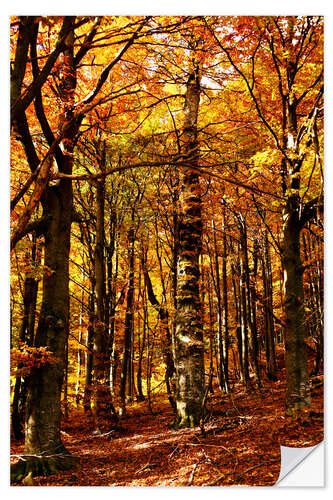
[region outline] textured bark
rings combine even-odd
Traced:
[[[50,221],[45,233],[44,265],[49,272],[44,273],[43,284],[43,298],[35,341],[35,347],[45,346],[58,360],[30,371],[26,410],[24,460],[20,460],[12,470],[12,481],[19,480],[30,472],[34,475],[54,473],[58,469],[65,469],[73,466],[75,461],[62,444],[60,433],[61,412],[60,401],[64,370],[65,349],[69,325],[69,265],[70,233],[72,213],[72,185],[70,180],[63,179],[55,186],[47,186],[43,195],[43,211]],[[68,36],[64,56],[67,71],[63,80],[64,98],[67,104],[63,112],[62,120],[71,119],[71,111],[70,100],[76,84],[75,69],[72,64],[73,60],[73,51],[74,31]],[[74,127],[67,129],[63,145],[66,158],[62,166],[62,171],[67,174],[72,174],[73,158],[73,142],[77,129]],[[74,17],[70,20],[74,24]]]
[[[42,367],[33,369],[30,376],[27,402],[25,444],[24,455],[35,456],[44,456],[51,462],[50,473],[57,467],[62,468],[72,464],[72,460],[65,459],[66,451],[62,444],[60,436],[60,422],[61,418],[60,399],[63,376],[65,350],[68,328],[69,297],[68,292],[68,263],[71,217],[72,190],[70,181],[65,180],[56,188],[48,188],[45,205],[52,217],[45,239],[45,266],[51,270],[50,275],[44,277],[43,284],[43,300],[35,343],[36,347],[45,346],[57,357],[57,362]],[[33,474],[40,472],[37,458],[31,462]]]
[[[286,412],[291,415],[306,408],[310,407],[311,402],[308,376],[307,355],[305,340],[307,333],[304,310],[303,275],[303,269],[300,252],[300,234],[301,230],[296,210],[289,210],[284,215],[283,234],[282,257],[284,272],[284,290],[285,316],[285,357],[287,381],[286,392]]]
[[[185,97],[183,138],[184,144],[183,149],[187,165],[182,168],[181,190],[180,197],[181,219],[179,225],[179,252],[177,266],[177,302],[175,344],[175,363],[177,383],[176,403],[177,407],[177,425],[182,426],[191,426],[198,425],[202,414],[202,403],[205,391],[204,370],[204,351],[201,306],[199,292],[199,282],[200,278],[199,257],[201,250],[201,237],[202,231],[200,186],[198,174],[196,170],[198,152],[197,133],[197,120],[200,96],[200,85],[198,72],[194,71],[189,78]]]
[[[286,98],[287,146],[287,150],[290,155],[287,167],[286,188],[286,200],[283,212],[282,243],[282,261],[284,272],[285,337],[286,390],[286,413],[292,415],[307,408],[311,405],[305,338],[307,334],[304,309],[303,276],[303,270],[300,248],[300,236],[304,224],[300,194],[301,167],[305,156],[299,152],[297,142],[298,131],[297,108],[298,103],[293,88],[297,70],[297,59],[292,44],[295,29],[294,18],[290,16],[288,23],[286,44],[288,52],[287,66],[288,84],[288,91]]]

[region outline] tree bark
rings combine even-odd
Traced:
[[[31,371],[28,389],[25,428],[25,437],[24,460],[20,460],[13,468],[11,476],[13,481],[20,480],[29,473],[33,475],[49,475],[59,469],[72,468],[75,462],[62,443],[60,433],[61,414],[60,401],[64,370],[65,349],[69,325],[69,266],[70,232],[72,216],[72,182],[62,178],[56,186],[47,186],[43,196],[43,215],[47,216],[49,221],[45,234],[44,264],[46,269],[43,280],[43,297],[35,343],[36,347],[45,346],[58,360]],[[75,67],[73,66],[74,18],[71,18],[72,30],[67,38],[64,53],[64,66],[61,97],[64,103],[60,121],[70,120],[72,116],[71,102],[76,84]],[[67,129],[63,140],[64,160],[61,171],[67,174],[72,174],[74,139],[78,128],[74,126]]]
[[[94,261],[95,285],[95,319],[93,343],[93,360],[92,383],[92,400],[91,405],[94,422],[95,432],[100,432],[100,420],[103,415],[105,416],[105,404],[107,397],[108,388],[104,379],[104,370],[106,358],[106,338],[105,309],[104,304],[106,292],[105,287],[104,233],[104,215],[105,179],[103,178],[96,182],[96,235]],[[103,159],[100,163],[104,165]]]
[[[125,410],[126,400],[126,394],[127,380],[130,374],[130,367],[131,349],[133,325],[133,315],[134,293],[134,251],[135,241],[134,218],[134,210],[132,210],[131,226],[128,232],[129,258],[129,270],[128,279],[127,300],[125,317],[124,336],[124,342],[122,366],[120,386],[120,393],[119,393],[122,403],[123,411]]]
[[[198,155],[197,128],[197,120],[200,96],[200,83],[197,67],[190,76],[187,86],[185,98],[183,138],[184,144],[183,150],[187,165],[182,168],[182,189],[180,195],[181,218],[179,226],[179,252],[177,266],[177,302],[175,344],[175,363],[177,383],[176,403],[177,407],[177,426],[186,427],[198,425],[202,414],[202,403],[205,391],[204,368],[204,355],[202,317],[199,290],[200,273],[199,262],[199,257],[201,250],[202,224],[201,213],[201,198],[199,178],[196,168]]]
[[[226,389],[227,393],[229,389],[229,332],[228,309],[228,294],[227,271],[227,242],[225,229],[226,227],[226,212],[225,207],[223,207],[222,224],[222,245],[222,282],[223,312],[223,329],[224,351],[223,361],[224,363],[224,376]]]
[[[23,305],[24,309],[22,322],[19,335],[20,341],[25,343],[29,346],[33,346],[35,325],[36,309],[38,286],[38,280],[32,276],[26,275],[24,280],[23,299]],[[12,429],[16,439],[21,439],[24,435],[23,429],[24,423],[24,413],[26,401],[27,388],[29,377],[27,376],[24,377],[18,376],[15,381],[14,393],[12,405]],[[39,264],[40,257],[37,257],[37,243],[35,235],[33,235],[33,242],[31,260],[35,265]]]
[[[277,366],[276,361],[275,338],[273,311],[273,300],[272,279],[272,275],[267,231],[265,231],[263,244],[262,267],[263,286],[264,294],[264,307],[265,341],[266,365],[266,371],[267,377],[271,380],[277,380],[276,375]]]
[[[297,213],[291,206],[284,215],[282,253],[282,257],[284,272],[284,290],[285,316],[285,359],[287,380],[286,391],[286,413],[290,416],[311,406],[311,402],[308,376],[307,355],[305,340],[307,333],[304,310],[303,275],[303,269],[300,252],[300,237],[301,229]]]

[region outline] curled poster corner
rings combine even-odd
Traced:
[[[324,487],[324,443],[322,442],[318,445],[305,448],[296,448],[281,446],[281,462],[280,475],[275,485],[280,487],[289,486],[303,487],[301,486]],[[309,458],[305,460],[308,456]]]

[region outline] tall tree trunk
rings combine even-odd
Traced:
[[[26,275],[24,280],[23,297],[23,308],[24,306],[23,317],[19,337],[20,341],[25,343],[29,346],[33,346],[35,325],[36,307],[38,287],[38,280],[31,276]],[[14,393],[12,405],[12,428],[15,438],[20,440],[24,435],[23,429],[24,423],[24,413],[26,400],[26,396],[29,376],[22,377],[18,376],[15,381]],[[37,257],[37,246],[36,237],[34,233],[33,238],[33,243],[31,260],[35,266],[39,262],[40,258]]]
[[[49,221],[45,234],[44,266],[49,271],[44,273],[43,284],[43,297],[35,343],[36,347],[44,346],[56,357],[57,361],[31,370],[27,399],[25,434],[24,460],[20,460],[12,470],[12,480],[19,480],[29,473],[33,475],[46,475],[54,472],[58,469],[65,469],[73,466],[74,460],[61,442],[60,430],[61,416],[60,401],[64,370],[65,349],[69,324],[69,267],[70,233],[72,214],[72,184],[70,179],[61,179],[56,186],[47,186],[43,196],[43,213]],[[73,47],[74,39],[74,28],[67,37],[64,53],[64,65],[61,86],[64,106],[60,121],[69,121],[72,117],[72,101],[76,84]],[[63,140],[63,165],[58,169],[67,174],[72,174],[74,139],[77,132],[77,124],[67,129]],[[75,19],[72,18],[72,27]]]
[[[318,245],[312,237],[310,233],[307,234],[303,231],[303,247],[305,259],[307,262],[312,256],[312,260],[316,255],[316,260],[308,269],[306,282],[308,287],[307,301],[311,312],[308,324],[312,331],[311,335],[315,343],[316,349],[315,365],[314,366],[311,375],[318,375],[320,364],[323,359],[323,315],[322,292],[321,275],[323,267],[322,262],[320,258]]]
[[[268,236],[267,231],[265,231],[264,238],[264,243],[262,267],[264,290],[264,306],[265,328],[265,340],[266,362],[266,371],[267,377],[271,380],[277,380],[276,373],[277,367],[276,360],[275,337],[273,310],[273,299],[272,276],[271,264],[269,250]]]
[[[253,246],[253,266],[251,274],[252,274],[252,282],[249,283],[249,306],[251,309],[252,326],[251,347],[252,354],[254,366],[255,374],[258,387],[262,386],[261,385],[259,365],[259,345],[258,341],[257,318],[257,310],[256,299],[257,295],[256,288],[256,284],[258,264],[258,243],[255,238]]]
[[[288,415],[292,415],[297,412],[309,407],[311,403],[310,392],[308,377],[307,354],[305,340],[307,333],[304,310],[303,275],[303,269],[300,252],[300,236],[301,230],[298,218],[298,212],[290,207],[284,215],[283,232],[282,257],[284,273],[285,332],[285,356],[287,383],[286,390],[286,411]]]
[[[174,188],[172,194],[172,234],[173,238],[172,245],[172,262],[171,266],[172,280],[172,296],[173,308],[176,313],[177,310],[177,282],[178,278],[177,273],[177,266],[179,251],[179,215],[178,211],[179,195],[179,174],[178,167],[176,167],[176,180]],[[174,349],[175,343],[176,321],[176,314],[174,314],[174,318],[172,328],[172,344]]]
[[[146,319],[147,311],[146,294],[145,285],[142,290],[141,284],[142,280],[142,270],[143,266],[141,265],[139,274],[138,297],[141,297],[142,302],[143,318],[142,337],[141,334],[141,319],[139,315],[138,322],[138,332],[137,336],[138,342],[138,354],[137,377],[136,376],[137,384],[137,388],[138,392],[137,399],[139,401],[144,401],[145,397],[143,393],[142,380],[142,369],[143,355],[145,346],[146,330]]]
[[[80,392],[81,382],[82,360],[82,351],[81,347],[83,335],[83,317],[84,295],[84,289],[82,289],[81,298],[80,310],[79,319],[79,334],[78,338],[77,357],[77,368],[76,375],[75,394],[75,398],[76,406],[79,406],[80,400],[81,399]],[[83,282],[84,276],[84,270],[82,267],[82,271],[81,278]]]
[[[240,336],[242,355],[242,379],[245,385],[248,386],[250,382],[249,367],[249,357],[248,355],[249,351],[248,328],[247,298],[246,289],[246,267],[244,259],[244,253],[242,248],[239,249],[240,255],[240,279],[239,283],[240,291]]]
[[[305,222],[304,217],[304,207],[302,207],[300,192],[301,184],[301,169],[304,157],[299,151],[298,140],[299,130],[297,112],[298,102],[294,90],[294,85],[297,69],[297,61],[293,43],[295,28],[295,18],[291,16],[288,18],[286,42],[287,54],[286,66],[288,81],[288,91],[286,95],[287,143],[288,160],[285,196],[285,205],[283,211],[282,242],[282,251],[281,255],[284,273],[285,341],[286,389],[286,415],[293,415],[311,406],[305,338],[307,333],[304,308],[303,277],[303,270],[300,248],[300,235]]]
[[[109,362],[109,368],[108,373],[105,373],[105,378],[108,378],[111,397],[114,395],[111,381],[112,379],[112,369],[115,340],[114,336],[115,330],[115,319],[116,297],[115,286],[117,275],[117,261],[116,242],[115,240],[116,236],[116,230],[117,218],[115,210],[110,206],[109,217],[109,243],[106,250],[107,252],[107,292],[105,304],[105,321],[108,332],[107,347],[106,351]]]
[[[219,259],[216,236],[215,223],[212,219],[212,225],[214,248],[214,256],[215,278],[215,287],[217,302],[217,317],[218,321],[217,340],[218,364],[218,371],[217,369],[219,384],[220,388],[222,392],[227,392],[227,388],[225,380],[224,371],[224,358],[223,325],[222,301]]]
[[[89,321],[87,330],[86,341],[87,352],[85,354],[85,373],[84,392],[83,401],[84,411],[87,413],[91,411],[92,374],[93,364],[93,344],[95,317],[95,308],[94,304],[95,300],[94,295],[95,282],[95,278],[90,278],[92,279],[88,302],[88,307]]]
[[[227,393],[229,389],[229,362],[228,364],[229,356],[229,335],[228,312],[228,294],[227,271],[227,252],[226,229],[226,214],[225,207],[223,207],[222,224],[222,245],[222,282],[223,312],[223,329],[224,351],[223,361],[224,363],[224,376],[226,389]]]
[[[125,411],[127,379],[130,374],[129,370],[129,366],[131,354],[131,348],[133,324],[133,315],[134,293],[134,245],[135,241],[134,220],[134,210],[132,210],[131,226],[128,232],[129,264],[128,284],[127,295],[127,300],[125,317],[124,336],[124,342],[122,366],[120,386],[120,393],[119,393],[122,403],[123,412]]]
[[[248,253],[248,241],[247,234],[246,221],[243,219],[241,222],[241,234],[242,256],[243,260],[244,274],[246,293],[246,298],[247,320],[250,332],[250,336],[249,341],[251,358],[254,374],[255,381],[257,385],[260,385],[259,372],[258,356],[257,341],[257,331],[256,327],[255,318],[252,313],[253,313],[251,296],[250,273]],[[252,290],[255,294],[255,291],[252,286]]]
[[[198,425],[202,414],[202,404],[205,390],[204,369],[204,353],[202,319],[199,291],[200,272],[199,263],[199,257],[201,250],[202,224],[201,213],[201,198],[199,178],[196,168],[198,155],[197,128],[197,120],[200,96],[200,84],[198,71],[196,67],[188,80],[185,98],[183,139],[184,143],[184,162],[186,158],[186,166],[182,167],[182,189],[180,195],[181,219],[179,227],[179,253],[177,267],[178,280],[177,285],[177,302],[175,344],[175,363],[177,383],[177,424],[182,427]]]
[[[105,179],[103,178],[96,182],[96,236],[94,262],[95,284],[95,308],[96,306],[93,345],[93,358],[92,403],[91,405],[94,422],[95,432],[100,432],[100,423],[102,416],[105,416],[105,402],[109,391],[104,378],[104,371],[106,359],[106,344],[107,336],[105,320],[105,309],[104,305],[106,292],[105,285],[104,234],[104,214],[105,192]],[[104,167],[104,158],[99,162],[102,171]]]
[[[162,341],[162,349],[165,366],[165,380],[168,397],[170,403],[173,408],[175,408],[175,403],[173,398],[170,384],[170,380],[174,373],[174,363],[172,353],[172,343],[171,334],[169,328],[168,320],[169,316],[166,307],[160,304],[154,292],[149,274],[145,266],[145,262],[143,264],[145,283],[148,298],[153,307],[157,310],[160,320],[162,324],[162,329],[163,335],[161,339]]]
[[[118,248],[119,244],[118,239],[118,232],[115,231],[114,244],[114,255],[115,253],[112,269],[112,280],[113,284],[110,291],[111,295],[110,304],[110,338],[109,342],[110,362],[109,384],[110,388],[110,392],[113,397],[115,393],[116,364],[118,361],[117,354],[115,350],[115,321],[117,305],[116,296],[116,291],[115,286],[118,275],[118,257],[119,259]]]
[[[207,278],[209,279],[208,284],[208,288],[207,292],[208,297],[209,317],[209,355],[210,355],[209,359],[210,363],[209,370],[209,376],[208,389],[210,393],[214,393],[213,383],[214,367],[214,362],[213,364],[214,356],[214,320],[212,290],[211,282],[211,278]]]

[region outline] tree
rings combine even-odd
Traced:
[[[60,399],[64,368],[64,357],[69,325],[69,275],[68,270],[73,199],[71,178],[74,160],[73,155],[76,138],[85,113],[96,105],[91,103],[101,90],[110,71],[131,45],[145,23],[141,23],[115,58],[105,67],[92,91],[80,103],[78,112],[75,97],[75,91],[77,84],[77,68],[81,60],[86,54],[96,33],[99,20],[95,20],[91,31],[87,33],[84,39],[85,44],[74,54],[75,35],[75,17],[64,18],[67,29],[65,40],[60,51],[62,55],[57,73],[58,78],[57,91],[61,106],[59,117],[57,139],[53,136],[41,102],[37,103],[40,111],[36,113],[46,140],[51,144],[48,153],[38,170],[34,190],[29,202],[14,232],[13,245],[22,237],[25,225],[41,198],[43,209],[43,220],[47,222],[44,232],[45,240],[44,263],[50,271],[43,279],[43,299],[35,341],[36,346],[47,346],[57,358],[57,362],[38,368],[33,368],[29,380],[26,415],[25,454],[28,458],[17,463],[12,472],[13,480],[18,479],[29,473],[36,476],[41,472],[46,474],[62,468],[72,467],[74,461],[61,442],[60,431],[61,410]],[[31,147],[34,164],[30,166],[33,171],[37,169],[38,160],[27,124],[24,122],[25,128],[21,138],[27,152]],[[64,176],[54,183],[48,184],[52,161],[52,156],[55,152],[59,174]],[[36,57],[38,22],[29,40],[31,58]],[[31,100],[40,98],[40,85],[36,83],[41,75],[36,67],[32,87],[35,91]],[[13,97],[17,103],[18,85],[14,85]],[[21,74],[14,81],[22,84],[24,78]],[[17,113],[16,106],[12,116],[15,124]],[[15,68],[19,65],[20,57],[15,58]],[[20,52],[21,46],[19,42],[15,50]],[[24,19],[19,25],[25,27]],[[60,141],[62,145],[61,151],[59,147]]]
[[[205,385],[204,374],[202,314],[199,291],[199,281],[200,277],[199,258],[201,250],[201,233],[202,229],[201,210],[200,187],[198,172],[196,168],[198,157],[197,123],[200,95],[200,81],[199,66],[195,64],[190,75],[186,87],[184,111],[184,120],[182,141],[185,166],[181,170],[181,176],[182,189],[180,195],[181,219],[179,225],[179,252],[177,266],[177,304],[175,337],[175,365],[177,381],[177,391],[176,398],[178,426],[193,426],[198,425],[202,414],[202,406]]]
[[[11,473],[14,481],[30,475],[45,474],[75,465],[61,439],[61,425],[75,406],[96,433],[118,432],[119,426],[109,427],[110,421],[124,416],[124,423],[146,405],[154,416],[159,404],[169,401],[175,413],[174,427],[202,426],[205,422],[207,401],[218,399],[217,383],[226,406],[241,385],[246,400],[260,387],[277,393],[276,379],[286,382],[282,354],[286,354],[287,414],[293,416],[310,405],[308,377],[320,373],[323,354],[322,189],[323,110],[322,67],[322,19],[318,17],[167,17],[22,17],[12,19],[11,151],[12,171],[11,195],[12,223],[11,340],[13,368],[12,389],[13,431],[19,436],[21,407],[26,405],[25,452]],[[310,351],[313,367],[306,357]]]
[[[310,407],[307,359],[305,340],[307,333],[305,324],[303,282],[303,267],[300,250],[300,236],[305,224],[315,216],[321,205],[321,196],[305,201],[302,191],[302,168],[308,156],[318,156],[317,122],[321,115],[320,111],[323,91],[322,80],[323,72],[320,59],[317,74],[310,81],[307,77],[307,65],[311,65],[311,56],[314,49],[322,46],[322,19],[318,17],[306,17],[298,18],[291,16],[264,19],[256,25],[254,19],[249,20],[255,34],[252,53],[249,58],[251,71],[245,69],[236,59],[231,50],[216,35],[212,27],[208,26],[216,42],[226,56],[232,67],[241,78],[254,104],[259,117],[273,140],[276,150],[280,155],[280,179],[283,196],[282,259],[284,271],[284,293],[287,383],[286,402],[286,410],[289,415]],[[275,126],[268,118],[268,108],[260,100],[262,96],[261,90],[255,64],[257,54],[264,45],[267,49],[274,72],[275,82],[279,90],[279,109],[271,115],[277,115],[279,125]],[[261,62],[268,64],[265,54]],[[240,22],[240,34],[245,27]]]

